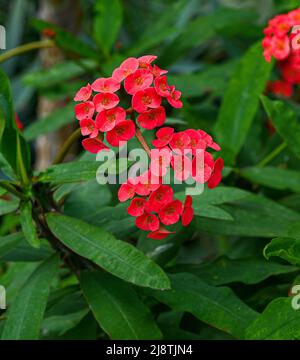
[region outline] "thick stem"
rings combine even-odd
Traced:
[[[56,43],[52,40],[41,40],[43,41],[38,41],[29,43],[24,45],[22,45],[11,50],[5,52],[4,54],[0,55],[0,63],[2,63],[11,58],[18,55],[34,50],[44,48],[54,47]]]
[[[151,154],[151,150],[143,136],[139,129],[137,127],[136,132],[136,137],[141,144],[144,149],[150,158]]]
[[[275,149],[260,162],[259,161],[258,167],[263,167],[267,165],[269,163],[278,155],[287,147],[287,144],[284,142]]]
[[[10,183],[6,181],[0,181],[0,187],[4,188],[5,189],[9,192],[15,195],[19,198],[23,200],[26,200],[26,196],[20,192]]]
[[[74,131],[63,145],[62,147],[56,156],[53,162],[53,165],[58,164],[62,162],[72,146],[80,137],[81,135],[81,129],[79,128]]]

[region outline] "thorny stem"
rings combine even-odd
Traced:
[[[140,130],[140,129],[137,128],[136,131],[136,137],[150,158],[151,154],[151,150],[142,134]]]
[[[21,199],[24,200],[26,199],[26,196],[17,190],[12,184],[7,181],[0,181],[0,187],[4,188],[5,189],[9,192],[15,195]]]
[[[258,167],[263,167],[267,165],[269,163],[278,155],[287,147],[287,144],[284,142],[276,148],[260,162],[258,163]]]
[[[75,142],[79,139],[81,135],[81,131],[80,128],[79,128],[74,131],[63,145],[62,147],[56,156],[53,162],[53,165],[61,163],[64,159],[70,149]]]
[[[43,41],[38,41],[29,43],[24,45],[22,45],[11,50],[5,52],[4,54],[0,55],[0,63],[2,63],[11,58],[18,55],[34,50],[44,48],[54,47],[56,43],[52,40],[41,40]]]

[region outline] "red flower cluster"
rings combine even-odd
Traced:
[[[129,214],[136,217],[136,226],[145,231],[150,231],[148,237],[154,239],[164,239],[170,232],[164,226],[176,224],[181,218],[182,226],[187,226],[192,220],[194,215],[191,196],[187,196],[184,204],[173,198],[173,191],[170,186],[162,184],[162,178],[166,175],[168,168],[172,167],[176,178],[181,181],[184,181],[191,177],[198,183],[207,183],[210,189],[216,187],[221,181],[224,164],[223,159],[219,158],[215,161],[210,153],[205,149],[209,148],[219,151],[220,149],[219,145],[215,143],[210,135],[203,131],[190,129],[180,132],[175,133],[173,128],[169,127],[163,127],[158,130],[156,134],[156,139],[152,143],[157,150],[151,150],[151,158],[150,169],[145,173],[134,179],[130,179],[120,187],[118,195],[120,201],[123,202],[132,199],[128,209]]]
[[[166,119],[166,111],[162,104],[163,100],[174,108],[182,108],[181,92],[167,82],[166,71],[152,64],[156,56],[149,55],[138,58],[128,58],[116,69],[109,78],[100,78],[80,89],[75,96],[74,100],[79,103],[75,105],[75,114],[79,122],[81,130],[83,136],[88,136],[82,142],[83,147],[89,152],[94,153],[109,149],[103,142],[105,132],[107,142],[112,146],[119,146],[119,143],[130,140],[137,132],[136,126],[149,130],[160,127],[156,134],[156,138],[152,143],[155,148],[150,151],[143,145],[150,157],[150,168],[143,174],[122,184],[118,193],[119,200],[123,202],[132,199],[128,208],[128,213],[136,218],[136,227],[149,232],[148,237],[154,239],[162,239],[172,232],[166,229],[165,226],[172,225],[181,220],[183,226],[187,226],[192,220],[194,215],[191,196],[187,196],[183,205],[180,200],[174,199],[173,189],[168,185],[163,185],[163,178],[167,173],[169,168],[173,168],[175,176],[179,181],[185,181],[190,177],[199,183],[207,183],[209,188],[213,188],[218,185],[221,180],[221,173],[224,165],[221,157],[215,161],[213,157],[206,149],[210,148],[219,152],[220,146],[215,143],[210,135],[203,131],[190,129],[176,133],[172,127],[162,127]],[[122,87],[129,96],[130,106],[127,110],[120,106],[120,99],[116,93]],[[131,119],[136,118],[136,123]],[[142,135],[137,133],[138,138]]]
[[[267,89],[278,96],[288,97],[292,96],[293,90],[293,85],[300,84],[300,32],[300,8],[287,13],[279,15],[270,20],[267,27],[264,31],[265,37],[263,40],[264,56],[266,61],[270,62],[273,56],[278,61],[278,65],[282,79],[279,81],[270,82]]]
[[[80,89],[75,96],[74,100],[81,103],[75,105],[75,114],[80,123],[81,130],[83,136],[88,136],[82,143],[84,148],[92,153],[96,153],[107,148],[103,143],[103,136],[106,132],[106,139],[109,144],[113,146],[118,146],[120,141],[127,141],[133,137],[135,133],[135,123],[130,119],[126,119],[127,113],[131,113],[137,112],[137,122],[141,128],[152,129],[163,125],[166,119],[166,115],[165,108],[161,105],[164,97],[170,105],[176,108],[182,107],[182,103],[180,99],[181,93],[172,86],[168,85],[166,75],[167,71],[161,69],[151,63],[158,57],[150,55],[138,58],[127,58],[118,68],[114,70],[110,78],[99,78],[94,81],[92,85],[88,84]],[[131,107],[130,111],[124,109],[118,105],[120,100],[116,92],[121,89],[122,84],[127,94],[131,96]]]

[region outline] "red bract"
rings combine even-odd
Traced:
[[[149,231],[155,231],[159,229],[159,222],[158,218],[154,215],[149,213],[146,213],[136,218],[136,220],[135,225],[142,230]]]
[[[132,99],[132,106],[134,110],[140,113],[144,113],[145,112],[150,108],[157,108],[160,106],[161,102],[161,98],[156,92],[154,88],[149,87],[143,90],[137,91],[134,95]]]
[[[145,208],[146,200],[143,198],[134,198],[131,202],[127,210],[130,215],[135,217],[143,215]]]
[[[92,88],[90,84],[87,84],[87,86],[81,88],[76,94],[74,98],[74,101],[85,101],[89,100],[92,94]]]
[[[164,123],[166,119],[166,115],[164,107],[160,106],[159,107],[155,109],[151,109],[142,113],[138,115],[137,120],[138,124],[143,128],[150,130],[154,129],[155,127],[162,126]]]
[[[193,219],[194,215],[194,211],[192,207],[192,198],[191,196],[187,196],[185,200],[183,211],[181,219],[183,227],[184,226],[188,226]]]
[[[120,82],[126,78],[129,75],[133,73],[137,70],[139,65],[139,61],[135,58],[131,57],[122,62],[122,63],[119,68],[118,68],[113,71],[112,78],[119,82]]]
[[[173,191],[171,187],[167,185],[161,185],[157,190],[153,191],[149,197],[148,203],[148,207],[147,207],[150,212],[152,211],[158,213],[163,206],[169,203],[173,200]]]
[[[113,93],[120,89],[120,83],[114,79],[112,78],[98,78],[100,79],[95,80],[92,85],[92,90],[96,92],[107,93]]]
[[[87,138],[82,141],[82,145],[84,148],[86,150],[94,154],[96,154],[100,151],[105,150],[109,150],[109,149],[100,139],[96,138]]]
[[[81,132],[83,136],[89,135],[92,139],[93,138],[97,137],[98,133],[98,130],[95,123],[92,119],[88,118],[82,120],[80,120],[80,124]]]
[[[75,95],[74,100],[81,102],[75,105],[75,113],[80,125],[82,135],[87,137],[81,142],[84,149],[94,154],[109,149],[103,142],[104,132],[107,142],[112,146],[121,146],[135,135],[149,156],[150,164],[149,169],[139,176],[130,179],[119,187],[118,198],[120,202],[130,201],[127,211],[129,215],[136,217],[136,225],[140,230],[149,231],[148,238],[160,240],[173,233],[164,226],[175,224],[181,220],[182,225],[186,226],[192,221],[194,214],[191,197],[187,195],[184,205],[178,199],[174,199],[174,195],[172,187],[163,183],[170,167],[174,168],[175,180],[185,181],[190,178],[194,178],[197,182],[208,183],[209,188],[215,187],[221,180],[221,175],[224,164],[222,158],[215,161],[207,148],[219,151],[220,147],[207,133],[201,130],[188,129],[184,131],[175,132],[173,127],[161,127],[156,133],[156,139],[151,142],[156,149],[150,149],[138,127],[150,130],[163,126],[166,120],[166,114],[165,105],[169,104],[176,108],[182,108],[181,92],[175,89],[175,85],[169,85],[166,75],[168,71],[160,68],[152,63],[157,57],[153,55],[148,55],[138,58],[131,57],[127,59],[117,68],[113,72],[111,77],[96,79],[93,83],[81,88]],[[294,53],[282,62],[282,72],[295,79],[297,75],[296,70],[292,74],[290,69],[296,69],[300,63],[300,57]],[[126,91],[125,97],[118,96],[116,92],[121,88]],[[273,40],[268,38],[264,43],[271,48]],[[136,124],[128,118],[136,119]],[[274,22],[272,29],[277,27]],[[173,175],[173,170],[168,173]],[[127,100],[127,106],[123,107]]]
[[[171,225],[177,223],[183,211],[182,204],[179,200],[174,200],[162,208],[159,213],[159,217],[161,221],[164,225]]]
[[[170,96],[170,87],[167,83],[167,77],[165,76],[159,76],[161,77],[157,77],[154,81],[154,86],[157,93],[159,95],[163,97],[167,97]]]
[[[112,93],[99,93],[93,98],[93,102],[95,106],[95,108],[97,112],[101,112],[102,110],[111,109],[118,105],[119,101],[119,99],[117,95]]]
[[[128,181],[128,182],[121,185],[121,186],[118,192],[118,198],[120,202],[124,202],[128,200],[133,198],[135,194],[135,187],[133,183],[129,180]]]
[[[153,140],[152,143],[156,148],[161,148],[167,145],[168,145],[172,138],[173,137],[174,129],[170,127],[166,127],[159,129],[156,133],[156,135],[157,139]]]
[[[166,229],[161,227],[159,230],[155,231],[152,232],[147,235],[147,239],[148,238],[156,240],[161,240],[167,237],[168,235],[173,234],[176,232],[171,232],[167,230]]]
[[[134,72],[134,73],[129,75],[125,80],[124,83],[124,87],[127,93],[131,95],[134,95],[137,91],[142,90],[147,88],[152,84],[153,80],[153,76],[149,70],[145,69],[139,69]]]
[[[175,86],[171,86],[170,89],[170,93],[168,97],[167,98],[167,102],[168,100],[169,104],[175,108],[181,108],[183,105],[182,101],[180,100],[181,94],[181,92],[177,90],[175,90]]]
[[[119,143],[123,141],[127,141],[132,138],[135,134],[135,126],[133,121],[131,120],[126,120],[119,123],[111,130],[107,132],[106,139],[109,144],[113,146],[119,146]]]
[[[95,108],[94,103],[90,101],[89,101],[78,104],[76,104],[74,108],[75,112],[75,115],[78,120],[82,120],[86,118],[92,118],[93,114],[94,114]]]
[[[112,130],[116,125],[125,120],[126,116],[126,113],[124,109],[120,107],[115,107],[115,108],[108,110],[104,110],[99,113],[96,117],[96,125],[99,130],[103,132],[106,132]]]
[[[211,176],[208,182],[208,188],[212,189],[216,187],[220,182],[222,178],[222,171],[224,167],[224,162],[222,158],[218,158],[215,163],[214,166],[214,168]]]

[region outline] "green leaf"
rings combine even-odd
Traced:
[[[0,237],[0,258],[6,254],[12,249],[16,247],[23,239],[23,234],[21,233],[16,233],[14,234],[8,235],[4,237]]]
[[[224,93],[228,80],[231,76],[236,66],[236,61],[231,61],[224,64],[218,65],[212,65],[198,73],[187,73],[176,75],[172,75],[168,76],[168,80],[170,84],[176,84],[176,86],[182,93],[184,97],[197,97],[201,96],[205,93],[210,92],[216,96],[216,94],[221,95]]]
[[[255,321],[250,325],[246,332],[246,339],[253,340],[300,340],[300,312],[292,308],[292,298],[277,298],[270,303],[261,315],[259,315]]]
[[[0,198],[0,216],[13,212],[18,209],[19,205],[19,199],[15,198],[10,199],[6,199]]]
[[[300,125],[297,119],[296,115],[293,109],[282,101],[272,101],[266,97],[262,95],[261,100],[264,107],[276,130],[282,137],[288,145],[291,151],[298,157],[300,157]]]
[[[103,51],[107,56],[116,41],[122,24],[122,4],[120,0],[96,0],[95,5],[94,28],[94,37],[98,45]]]
[[[216,220],[207,218],[203,219],[198,217],[194,220],[199,231],[223,235],[229,235],[272,238],[278,236],[284,236],[293,222],[299,220],[300,216],[299,214],[271,200],[261,196],[251,194],[246,198],[235,202],[229,205],[224,205],[221,207],[233,217],[233,221]]]
[[[215,131],[218,141],[223,149],[222,154],[227,165],[233,163],[236,156],[243,145],[259,105],[259,97],[265,89],[266,82],[269,78],[272,67],[271,63],[267,63],[262,55],[261,44],[260,42],[250,48],[244,56],[233,75],[226,91],[224,97],[215,128]]]
[[[56,256],[50,258],[41,264],[34,272],[17,295],[9,311],[2,336],[2,340],[34,340],[39,338],[39,333],[50,289],[51,282],[56,276],[58,269],[59,261]]]
[[[100,163],[96,161],[76,161],[72,162],[66,163],[50,166],[47,170],[43,172],[38,176],[40,181],[46,183],[50,182],[55,184],[59,184],[77,182],[93,180],[96,178],[96,174],[99,167]]]
[[[265,248],[264,251],[264,256],[268,259],[274,256],[279,257],[294,265],[300,266],[300,238],[296,239],[288,237],[281,237],[273,239]]]
[[[104,331],[108,334],[111,339],[124,340],[160,339],[161,335],[160,331],[153,319],[150,311],[142,302],[132,287],[128,284],[106,273],[100,272],[87,272],[82,274],[80,283],[85,297],[96,319]]]
[[[41,135],[49,133],[59,129],[63,126],[73,121],[74,121],[74,104],[70,103],[64,107],[56,110],[47,116],[37,120],[33,123],[26,127],[24,133],[24,137],[29,141],[34,139]]]
[[[175,311],[185,311],[191,313],[200,320],[212,326],[231,334],[237,338],[243,339],[245,330],[250,324],[257,317],[257,313],[241,301],[233,292],[230,288],[222,287],[215,287],[208,285],[197,277],[191,274],[183,273],[179,273],[170,276],[172,286],[172,290],[168,291],[147,291],[148,294],[154,297],[159,301],[169,306]]]
[[[47,215],[47,223],[52,232],[68,247],[80,255],[92,261],[107,271],[120,278],[140,286],[162,289],[170,288],[169,279],[160,267],[133,246],[129,244],[114,238],[114,236],[98,227],[93,226],[79,220],[69,217],[53,213]]]
[[[199,277],[208,284],[216,286],[237,282],[241,282],[247,284],[256,284],[266,279],[271,276],[293,272],[299,269],[296,267],[284,265],[258,258],[230,259],[224,256],[223,256],[212,262],[199,265],[183,265],[175,266],[174,271],[189,272]]]
[[[194,207],[193,205],[195,217],[196,216],[215,219],[228,220],[233,220],[233,218],[231,214],[220,208],[212,205],[207,205],[201,206],[195,205]]]
[[[32,217],[32,204],[29,200],[28,202],[26,202],[21,205],[20,214],[20,218],[22,229],[23,232],[25,237],[28,242],[32,247],[39,248],[40,246],[40,240],[38,237],[35,223]]]
[[[272,167],[265,167],[261,168],[259,167],[249,167],[241,170],[240,173],[243,177],[252,182],[272,188],[282,190],[291,190],[295,192],[300,192],[300,172],[292,170]]]

